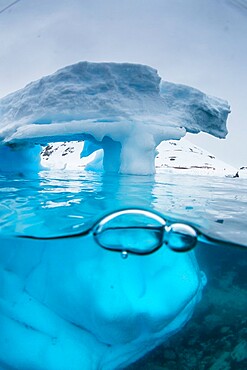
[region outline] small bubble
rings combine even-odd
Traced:
[[[128,252],[126,251],[122,251],[121,253],[121,257],[124,259],[126,259],[128,256]]]

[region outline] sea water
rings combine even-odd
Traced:
[[[196,247],[196,256],[200,267],[205,273],[208,281],[203,293],[201,302],[197,306],[191,320],[175,335],[136,363],[129,366],[129,370],[145,369],[149,370],[168,369],[189,369],[210,370],[247,369],[247,282],[246,278],[247,264],[247,181],[240,178],[226,178],[171,174],[160,171],[154,176],[109,175],[82,171],[41,171],[38,175],[30,176],[0,175],[0,237],[5,238],[16,234],[50,236],[73,234],[90,225],[98,218],[109,211],[125,207],[142,207],[156,210],[172,219],[195,224],[209,235],[230,242],[225,244],[217,243]],[[233,243],[239,244],[239,248],[233,247]]]

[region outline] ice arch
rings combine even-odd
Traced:
[[[162,140],[179,139],[188,132],[197,133],[202,131],[221,138],[227,136],[226,119],[230,111],[228,103],[220,99],[208,96],[198,90],[185,86],[162,81],[156,70],[144,65],[122,63],[97,63],[81,62],[59,70],[55,73],[29,84],[24,88],[5,97],[0,100],[0,138],[1,142],[0,153],[1,160],[0,165],[0,170],[14,169],[10,163],[15,163],[14,157],[27,157],[26,152],[28,148],[29,165],[18,169],[25,171],[31,168],[38,170],[39,163],[36,159],[36,151],[33,155],[31,146],[57,141],[88,140],[90,143],[81,155],[85,155],[99,147],[104,148],[104,167],[105,171],[135,174],[150,174],[154,173],[155,148]]]

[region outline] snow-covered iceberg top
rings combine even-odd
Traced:
[[[0,139],[3,144],[19,145],[44,144],[57,141],[88,140],[93,144],[87,145],[88,150],[82,154],[87,155],[100,147],[104,148],[104,170],[126,173],[143,174],[154,173],[155,148],[164,140],[179,139],[189,132],[196,133],[203,131],[223,139],[227,135],[226,120],[230,111],[228,103],[220,99],[208,96],[196,89],[186,86],[162,81],[155,69],[143,65],[123,63],[97,63],[81,62],[74,65],[68,66],[51,75],[29,84],[24,88],[5,97],[0,100]]]

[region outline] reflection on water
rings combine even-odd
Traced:
[[[239,179],[196,177],[159,173],[154,176],[114,176],[92,173],[62,172],[42,172],[36,177],[30,179],[0,176],[0,226],[2,235],[23,234],[49,236],[76,232],[88,225],[91,225],[94,219],[111,210],[129,206],[153,208],[174,219],[178,218],[198,224],[210,233],[247,246],[247,215],[246,211],[247,197],[246,180]],[[202,300],[198,305],[193,317],[182,330],[137,363],[128,367],[132,370],[142,368],[146,370],[170,369],[189,370],[195,369],[204,370],[247,369],[247,327],[246,313],[247,305],[246,282],[247,252],[243,249],[235,249],[218,245],[197,245],[196,253],[200,268],[206,273],[208,283],[204,290]]]

